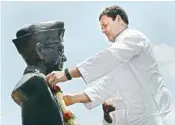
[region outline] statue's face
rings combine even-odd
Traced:
[[[21,54],[28,66],[34,66],[38,67],[43,68],[43,72],[47,74],[48,73],[53,71],[54,70],[62,70],[63,66],[63,62],[67,61],[66,60],[66,58],[64,54],[64,46],[62,45],[63,41],[64,33],[65,31],[64,26],[64,22],[58,21],[48,22],[42,22],[38,24],[33,24],[27,27],[21,28],[23,29],[18,30],[17,35],[17,39],[14,39],[13,41],[18,50],[19,53]]]
[[[54,31],[54,30],[46,32],[39,36],[38,34],[37,36],[39,40],[42,37],[44,37],[42,41],[41,39],[41,42],[38,42],[36,46],[37,52],[38,54],[42,60],[46,68],[46,73],[49,73],[55,70],[62,70],[63,66],[63,62],[65,62],[67,60],[64,54],[64,47],[62,43],[63,43],[64,31],[63,29],[59,29],[61,30]]]
[[[64,47],[61,42],[50,42],[48,43],[39,43],[38,45],[40,49],[40,53],[44,62],[45,66],[46,66],[47,70],[48,73],[53,71],[56,70],[62,70],[63,66],[63,62],[65,62],[67,60],[65,55],[64,54]]]

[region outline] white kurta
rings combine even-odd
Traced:
[[[111,112],[110,111],[110,115],[112,119],[112,123],[109,123],[104,120],[106,119],[103,119],[103,125],[125,125],[126,123],[125,124],[126,120],[126,106],[122,98],[118,97],[117,98],[115,97],[111,98],[110,97],[107,101],[106,100],[107,104],[113,105],[115,107],[115,111]]]
[[[117,96],[116,90],[118,90],[125,102],[127,109],[127,124],[130,125],[175,125],[175,111],[174,107],[172,103],[172,98],[170,93],[164,83],[162,75],[160,73],[153,53],[151,44],[148,38],[138,31],[131,29],[126,29],[117,37],[115,43],[110,47],[104,50],[89,58],[83,62],[77,65],[77,67],[81,73],[83,78],[86,83],[89,83],[100,78],[101,80],[90,87],[84,90],[84,91],[91,100],[92,102],[85,104],[87,108],[91,109],[101,104],[106,100],[111,97]]]

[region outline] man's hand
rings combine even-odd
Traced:
[[[64,71],[54,71],[52,72],[46,76],[46,80],[51,87],[53,85],[60,82],[64,82],[68,80]],[[71,76],[73,78],[77,78],[81,77],[81,74],[77,68],[76,67],[69,70],[70,77]]]
[[[67,94],[65,95],[62,96],[62,97],[67,107],[68,106],[74,104],[74,102],[73,95]]]
[[[53,85],[60,82],[64,82],[67,81],[67,77],[65,75],[64,71],[54,71],[52,72],[46,76],[46,80],[48,83],[48,84],[52,86]]]
[[[65,102],[65,103],[67,106],[77,103],[86,103],[91,102],[90,98],[83,92],[79,92],[81,93],[67,94],[63,95],[62,97]]]

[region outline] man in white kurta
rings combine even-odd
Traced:
[[[101,80],[90,87],[84,90],[84,92],[69,96],[64,95],[63,98],[66,104],[69,105],[76,103],[84,103],[87,108],[91,109],[101,104],[106,100],[111,97],[118,97],[117,91],[119,92],[126,106],[126,119],[124,125],[175,125],[175,109],[172,103],[172,99],[170,91],[166,87],[162,76],[159,71],[154,55],[150,41],[147,37],[140,32],[136,30],[128,28],[128,22],[126,13],[119,6],[113,6],[105,9],[102,13],[99,18],[103,33],[108,37],[109,41],[115,42],[112,46],[98,53],[79,64],[74,68],[70,70],[60,71],[53,72],[46,76],[47,83],[52,85],[57,83],[64,82],[73,78],[83,77],[84,82],[88,84],[100,78]]]
[[[160,73],[153,53],[151,44],[148,38],[137,30],[130,29],[126,29],[117,37],[115,42],[112,47],[108,48],[103,51],[98,53],[94,56],[79,64],[77,66],[82,75],[85,82],[89,83],[103,76],[103,80],[84,90],[87,96],[90,98],[91,102],[85,104],[87,108],[91,109],[97,106],[102,103],[109,98],[117,95],[116,90],[117,88],[125,102],[127,109],[127,124],[130,125],[175,125],[175,111],[170,92],[165,85],[163,79],[162,75]]]

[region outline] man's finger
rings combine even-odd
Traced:
[[[50,73],[46,76],[46,79],[47,81],[52,73]]]
[[[49,80],[48,78],[48,82],[51,86],[55,80],[55,77],[51,76],[53,77],[50,76]]]
[[[52,73],[48,74],[46,77],[46,81],[50,80],[48,79],[54,74]]]
[[[59,82],[58,79],[55,78],[53,82],[51,84],[53,85],[58,83]]]

